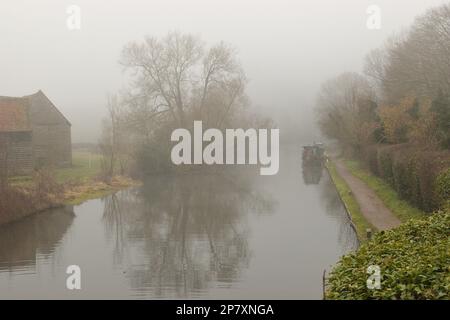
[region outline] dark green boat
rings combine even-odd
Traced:
[[[303,160],[303,164],[308,165],[322,165],[325,159],[325,151],[324,147],[322,143],[314,143],[313,145],[303,146],[303,152],[302,156]]]

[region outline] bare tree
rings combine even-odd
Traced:
[[[114,176],[116,164],[120,159],[122,155],[120,154],[121,150],[121,127],[120,123],[121,119],[120,112],[121,114],[121,108],[118,99],[116,95],[110,95],[107,99],[107,106],[106,106],[108,114],[107,118],[103,122],[103,130],[100,142],[99,144],[101,152],[103,156],[103,162],[102,164],[105,177],[110,179]]]
[[[214,125],[220,125],[229,120],[235,108],[243,105],[245,101],[245,77],[242,69],[236,59],[234,49],[222,43],[207,49],[199,39],[193,36],[174,32],[161,39],[147,37],[143,43],[132,42],[125,47],[122,54],[121,63],[127,70],[132,70],[133,83],[127,98],[129,106],[140,112],[146,109],[145,118],[153,123],[159,120],[165,121],[169,120],[174,122],[177,126],[186,127],[190,118],[202,119]]]
[[[416,96],[421,99],[434,98],[441,92],[445,94],[450,94],[450,4],[446,4],[431,9],[421,16],[417,18],[410,29],[389,39],[382,48],[372,52],[366,57],[365,72],[370,78],[377,83],[381,91],[384,102],[390,104],[397,103],[406,96]]]
[[[376,119],[376,105],[374,101],[375,97],[374,93],[367,80],[361,75],[354,73],[345,73],[324,83],[322,87],[317,101],[318,119],[319,126],[324,134],[330,138],[336,139],[345,147],[350,147],[354,150],[358,150],[372,138],[374,131],[377,127]]]

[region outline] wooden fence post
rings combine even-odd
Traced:
[[[367,228],[366,231],[366,236],[369,241],[372,237],[372,230],[369,228]]]

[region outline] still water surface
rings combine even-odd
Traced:
[[[326,171],[321,168],[302,167],[299,146],[281,148],[279,174],[274,176],[262,176],[232,171],[225,173],[190,173],[181,177],[153,176],[143,187],[119,192],[115,195],[88,201],[78,206],[49,211],[0,228],[0,298],[55,298],[59,299],[120,298],[140,299],[148,298],[263,299],[322,299],[322,273],[333,265],[341,255],[356,248],[358,244],[343,207]],[[66,267],[73,264],[81,266],[81,290],[66,290]]]

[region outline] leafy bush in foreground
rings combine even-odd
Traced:
[[[450,210],[445,212],[438,212],[426,218],[418,219],[412,219],[394,230],[378,232],[372,240],[364,244],[355,252],[343,257],[331,273],[327,283],[327,299],[450,299]],[[371,265],[379,265],[381,273],[381,289],[368,289],[366,285],[369,275],[366,268]]]

